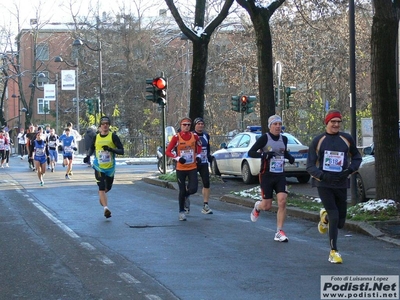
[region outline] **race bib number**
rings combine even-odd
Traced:
[[[283,173],[284,169],[284,157],[282,156],[276,156],[270,159],[270,164],[269,168],[270,172],[275,173]]]
[[[324,171],[337,172],[341,172],[343,168],[342,169],[344,162],[344,152],[332,151],[325,150],[324,152],[323,165],[323,169]]]
[[[38,156],[43,156],[45,155],[44,148],[39,148],[35,149],[35,152],[36,156],[40,157]]]
[[[201,162],[204,163],[208,163],[207,154],[207,150],[205,149],[203,149],[200,154]]]
[[[65,146],[64,148],[64,152],[67,153],[73,153],[74,152],[71,146]]]
[[[180,156],[185,158],[186,160],[185,164],[189,164],[194,162],[194,153],[192,149],[187,149],[189,150],[181,150],[180,152]]]
[[[107,151],[100,151],[99,154],[99,158],[101,163],[107,163],[111,161],[111,156],[109,152]]]

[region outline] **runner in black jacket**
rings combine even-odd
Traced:
[[[320,221],[318,225],[319,232],[323,234],[329,231],[329,238],[331,250],[328,260],[332,263],[342,263],[342,258],[338,251],[337,246],[338,229],[344,227],[347,211],[347,189],[349,185],[348,176],[358,169],[361,163],[362,158],[351,135],[339,131],[342,118],[340,111],[336,110],[329,110],[325,118],[326,132],[315,137],[312,142],[309,148],[307,163],[307,170],[312,177],[312,186],[317,188],[320,197],[324,207],[320,212]]]

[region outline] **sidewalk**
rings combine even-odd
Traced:
[[[383,232],[374,226],[364,222],[359,222],[348,220],[345,224],[345,229],[351,231],[362,234],[371,236],[380,240],[400,246],[400,239],[393,238],[387,235]],[[312,221],[318,224],[319,220],[319,213],[288,206],[287,209],[287,215],[294,217]],[[254,206],[255,200],[250,198],[240,197],[230,194],[225,194],[220,197],[215,199],[225,202],[240,205],[251,208],[255,207]],[[178,190],[177,183],[173,182],[169,182],[159,179],[155,177],[142,178],[144,182],[162,187],[167,188]],[[274,203],[270,211],[273,212],[277,212],[277,207]],[[213,197],[213,193],[211,191],[211,197]],[[201,195],[201,191],[197,193]]]

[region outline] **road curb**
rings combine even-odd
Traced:
[[[370,236],[383,241],[400,246],[400,240],[386,236],[384,233],[372,225],[365,222],[359,222],[355,221],[347,220],[345,224],[344,229],[354,232]],[[319,213],[307,211],[299,208],[287,206],[287,215],[293,217],[307,220],[315,222],[319,222]],[[255,200],[228,194],[221,196],[218,200],[228,203],[235,204],[251,208],[254,206]],[[179,190],[177,183],[164,181],[154,177],[147,177],[142,180],[147,183],[171,189]],[[277,212],[278,208],[276,204],[273,204],[270,210],[272,212]]]

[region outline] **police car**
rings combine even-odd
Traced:
[[[242,176],[243,182],[249,184],[257,181],[261,162],[260,158],[252,158],[248,156],[247,151],[251,148],[258,138],[262,135],[260,126],[249,126],[246,131],[235,135],[228,144],[225,143],[221,144],[221,148],[213,153],[212,157],[211,167],[212,173],[216,175],[229,175]],[[290,153],[295,159],[294,164],[290,164],[286,158],[285,171],[286,177],[296,177],[300,183],[305,183],[309,181],[310,177],[306,170],[306,165],[308,149],[308,146],[303,145],[299,140],[290,134],[286,133],[282,133],[288,138],[288,143],[287,148]]]

